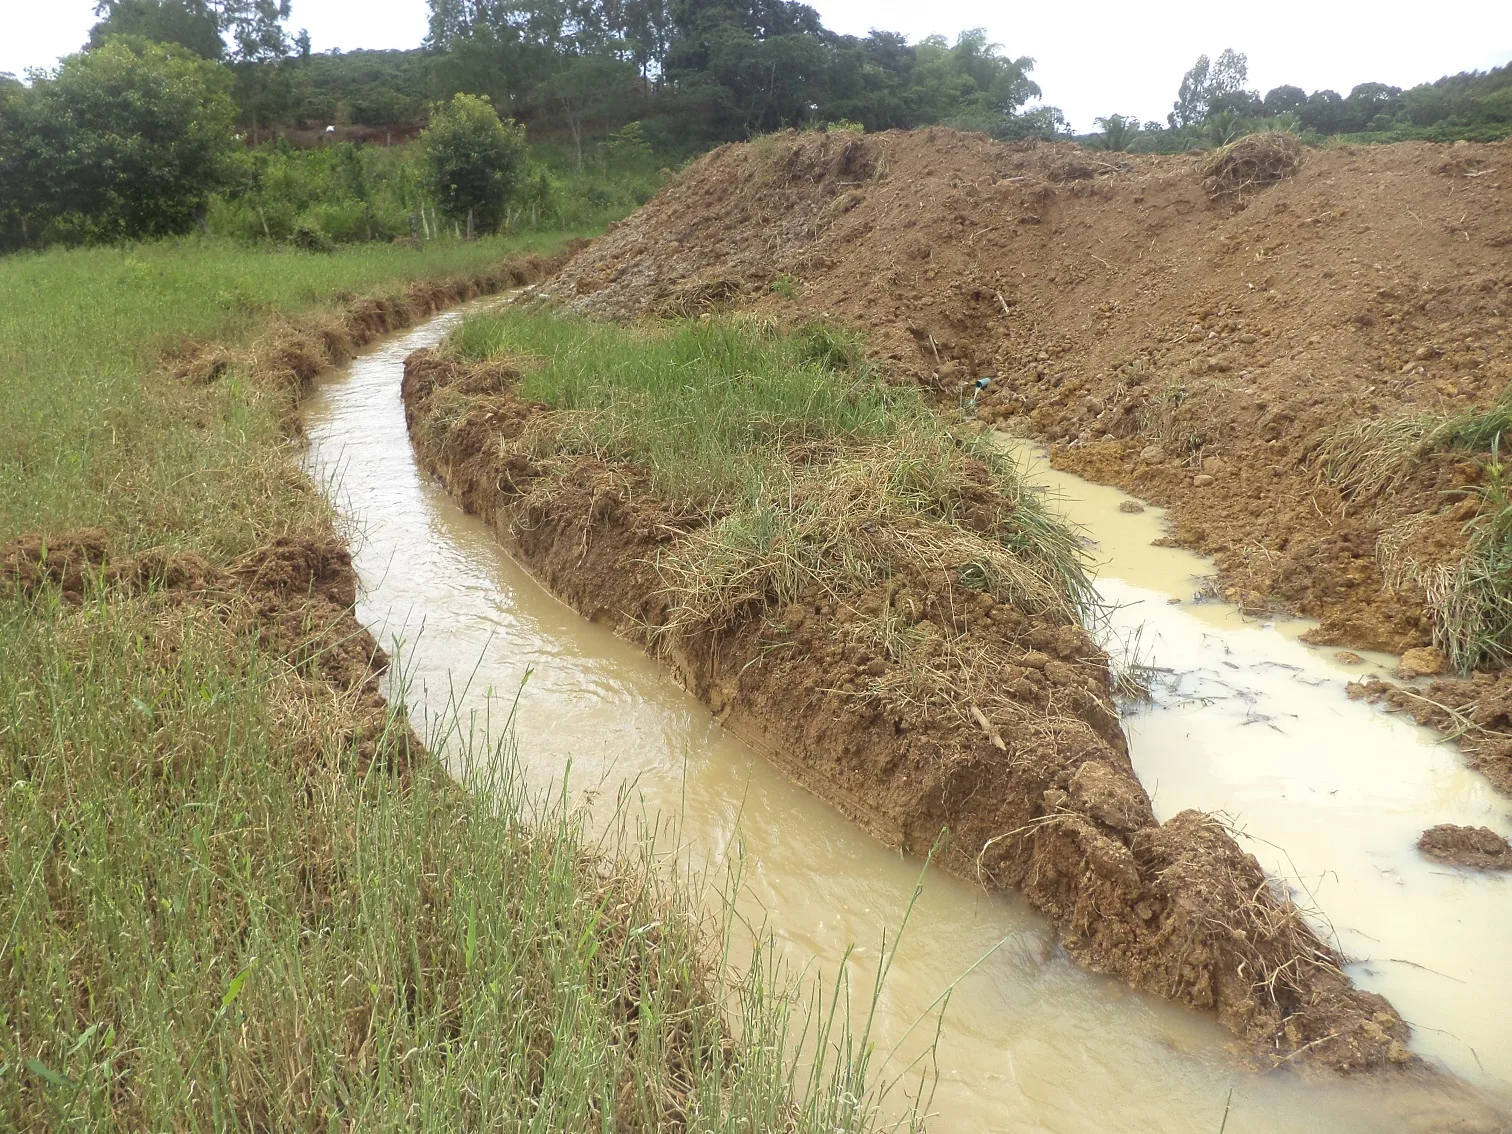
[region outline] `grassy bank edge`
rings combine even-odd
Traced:
[[[368,640],[361,673],[332,674],[325,661],[358,633],[349,623],[321,625],[297,602],[295,644],[268,633],[267,612],[232,588],[180,578],[204,559],[195,551],[159,558],[139,553],[151,527],[103,532],[105,552],[72,557],[8,543],[0,615],[4,767],[0,964],[8,967],[0,1009],[0,1110],[17,1128],[179,1126],[323,1128],[336,1119],[365,1128],[450,1128],[503,1118],[580,1129],[614,1113],[626,1129],[863,1129],[870,1120],[865,1041],[817,1015],[815,1042],[840,1045],[840,1056],[800,1083],[779,974],[759,952],[741,979],[708,965],[708,939],[687,898],[646,867],[636,838],[593,850],[569,810],[527,802],[505,770],[473,797],[413,768],[424,758],[398,709],[374,706],[381,655]],[[306,381],[362,344],[451,302],[523,277],[505,273],[348,303],[344,312],[284,321],[229,348],[213,344],[178,352],[179,383],[263,386],[227,417],[236,429],[242,414],[279,419]],[[273,503],[304,512],[273,525],[306,538],[330,534],[330,516],[282,446],[262,476],[295,484]],[[218,579],[217,553],[241,541],[197,540],[191,523],[168,537],[168,547],[201,544]],[[507,770],[511,754],[501,748],[475,763]],[[337,556],[338,587],[354,587],[349,561]],[[312,567],[293,589],[329,583]]]
[[[919,404],[923,435],[950,432],[909,387],[876,407],[885,424],[793,379],[810,345],[764,320],[738,315],[614,327],[527,309],[471,317],[443,347],[409,356],[403,392],[420,462],[558,597],[663,659],[689,689],[788,774],[889,844],[921,850],[948,826],[945,867],[990,889],[1016,889],[1060,928],[1070,954],[1090,968],[1217,1015],[1262,1065],[1306,1064],[1352,1074],[1424,1069],[1405,1045],[1408,1027],[1385,1000],[1351,985],[1338,952],[1316,934],[1288,895],[1241,849],[1222,819],[1189,810],[1159,824],[1131,766],[1111,701],[1106,659],[1077,624],[1073,589],[1052,601],[999,555],[1048,558],[1060,542],[1025,515],[1011,468],[999,490],[981,493],[992,466],[974,464],[975,438],[921,448],[908,406]],[[831,363],[829,378],[867,406],[868,377]],[[934,527],[955,528],[964,540],[919,539]],[[784,372],[764,391],[772,353]]]

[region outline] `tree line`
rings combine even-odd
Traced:
[[[913,43],[892,32],[847,37],[826,29],[813,9],[793,0],[431,0],[427,41],[416,50],[312,54],[307,35],[290,31],[290,0],[98,0],[98,22],[85,49],[23,83],[0,75],[0,250],[45,244],[155,237],[193,229],[320,248],[331,241],[424,238],[463,226],[582,225],[643,202],[656,189],[662,169],[716,144],[788,127],[880,130],[942,124],[1004,138],[1072,138],[1058,109],[1042,104],[1029,57],[1012,57],[979,29]],[[1165,123],[1112,113],[1076,141],[1101,149],[1164,152],[1218,145],[1255,130],[1289,130],[1307,139],[1498,138],[1512,130],[1512,66],[1454,76],[1409,89],[1363,83],[1346,95],[1282,85],[1262,95],[1249,87],[1246,56],[1227,49],[1212,60],[1202,55],[1181,80]],[[507,172],[475,181],[437,174],[438,125],[469,121],[473,144],[505,147]],[[326,144],[313,149],[292,145],[281,130],[314,126],[316,138],[337,124],[428,124],[430,138],[396,148]],[[491,187],[462,209],[455,198],[458,184]]]
[[[1346,97],[1329,88],[1310,93],[1294,85],[1279,85],[1262,95],[1248,85],[1247,56],[1228,48],[1214,60],[1203,54],[1182,78],[1175,103],[1164,123],[1115,114],[1095,120],[1099,130],[1078,140],[1099,148],[1151,152],[1175,152],[1198,147],[1226,144],[1241,135],[1266,130],[1286,130],[1312,142],[1332,138],[1363,142],[1405,140],[1496,140],[1512,132],[1512,63],[1483,73],[1463,73],[1407,89],[1376,82],[1357,84]]]

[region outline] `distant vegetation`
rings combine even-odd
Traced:
[[[86,50],[24,84],[0,75],[0,249],[153,236],[192,229],[317,249],[352,241],[431,238],[466,227],[439,196],[424,145],[413,143],[436,107],[461,94],[479,97],[525,130],[530,150],[474,225],[511,231],[589,225],[628,212],[654,193],[668,169],[717,144],[787,127],[909,128],[937,123],[1001,138],[1072,138],[1059,109],[1041,104],[1032,58],[1010,56],[978,29],[910,44],[901,35],[877,30],[863,38],[832,33],[813,9],[790,0],[430,0],[430,34],[416,50],[313,54],[303,33],[289,34],[289,0],[103,0]],[[1246,56],[1228,49],[1212,60],[1203,55],[1181,81],[1165,123],[1111,113],[1077,141],[1096,149],[1173,153],[1219,145],[1256,130],[1284,130],[1307,142],[1493,139],[1512,133],[1512,66],[1452,76],[1406,90],[1377,83],[1357,85],[1348,95],[1281,85],[1262,95],[1249,87]]]
[[[1308,93],[1298,86],[1281,85],[1262,95],[1248,87],[1247,56],[1228,48],[1213,61],[1203,54],[1182,79],[1176,101],[1164,124],[1116,114],[1096,120],[1098,132],[1077,139],[1094,148],[1140,152],[1174,152],[1226,144],[1246,134],[1270,130],[1288,131],[1315,145],[1327,141],[1366,143],[1412,140],[1497,140],[1512,133],[1512,64],[1483,72],[1464,73],[1406,89],[1373,82],[1356,85],[1346,97],[1328,89]]]

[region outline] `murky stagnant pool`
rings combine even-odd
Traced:
[[[501,551],[483,522],[467,516],[415,468],[399,397],[404,356],[440,341],[462,316],[454,311],[382,344],[318,385],[305,407],[310,469],[351,522],[362,595],[358,613],[383,643],[401,642],[417,722],[451,712],[520,700],[515,734],[528,777],[542,789],[567,775],[579,790],[613,791],[631,780],[649,812],[677,816],[680,835],[697,861],[713,865],[744,854],[743,910],[766,923],[796,966],[813,959],[830,975],[853,942],[864,966],[902,918],[921,864],[884,848],[755,756],[641,652],[557,602]],[[1422,826],[1450,819],[1511,829],[1505,804],[1416,729],[1343,697],[1344,671],[1282,630],[1253,626],[1219,605],[1169,607],[1168,598],[1189,595],[1202,560],[1150,547],[1160,516],[1119,514],[1120,495],[1036,467],[1034,479],[1054,482],[1072,515],[1098,536],[1116,636],[1142,624],[1141,661],[1166,669],[1155,705],[1127,719],[1136,764],[1162,817],[1188,806],[1225,811],[1262,840],[1250,848],[1276,872],[1307,884],[1351,955],[1368,958],[1352,975],[1389,996],[1416,1025],[1416,1047],[1471,1080],[1490,1102],[1512,1098],[1512,986],[1493,960],[1511,925],[1507,884],[1428,867],[1411,846]],[[1045,921],[1025,906],[932,870],[884,992],[879,1048],[888,1049],[959,975],[1001,941],[1007,943],[959,985],[940,1041],[934,1129],[958,1131],[1217,1131],[1232,1091],[1227,1132],[1445,1130],[1460,1114],[1484,1123],[1485,1107],[1454,1084],[1361,1084],[1244,1073],[1225,1052],[1226,1033],[1202,1016],[1077,969],[1058,949]]]

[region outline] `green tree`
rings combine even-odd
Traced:
[[[653,158],[653,151],[646,139],[643,126],[638,120],[627,124],[611,136],[608,143],[608,156],[617,169],[639,169],[648,164]]]
[[[1302,88],[1291,85],[1281,85],[1267,92],[1262,104],[1265,115],[1273,116],[1298,113],[1307,101],[1307,94]]]
[[[1184,76],[1169,121],[1173,129],[1202,125],[1210,116],[1226,113],[1241,117],[1255,114],[1262,107],[1257,93],[1247,89],[1247,56],[1228,47],[1213,61],[1203,54]]]
[[[1094,124],[1098,127],[1099,133],[1096,144],[1102,149],[1110,151],[1120,151],[1128,149],[1141,130],[1137,116],[1124,116],[1115,114],[1094,119]]]
[[[205,5],[184,3],[179,0],[114,0],[96,5],[96,14],[104,17],[91,29],[89,47],[99,47],[116,35],[136,36],[157,42],[178,44],[206,59],[221,60],[225,55],[226,47],[221,35],[221,25],[215,14]]]
[[[1348,113],[1343,97],[1333,90],[1314,91],[1297,114],[1303,126],[1324,135],[1330,135],[1339,132],[1347,127]]]
[[[1402,88],[1373,82],[1356,85],[1344,100],[1344,107],[1347,117],[1345,130],[1362,130],[1372,125],[1375,120],[1384,116],[1388,124],[1403,110],[1405,103]]]
[[[228,157],[237,147],[231,131],[235,111],[227,69],[181,47],[119,37],[94,50],[65,58],[54,73],[33,75],[33,85],[0,100],[0,212],[8,215],[11,242],[82,241],[156,237],[185,232],[202,216],[209,196],[225,178]]]
[[[442,216],[460,224],[470,221],[490,231],[499,228],[509,206],[522,191],[527,175],[527,153],[524,129],[514,122],[501,120],[490,102],[478,96],[457,93],[450,101],[433,107],[428,128],[421,134],[428,183]]]
[[[222,59],[229,40],[232,59],[245,62],[280,58],[290,53],[291,43],[282,25],[290,16],[290,0],[97,0],[94,13],[103,18],[91,33],[91,46],[96,46],[115,34],[139,35],[159,42],[176,42],[208,58]],[[302,32],[298,42],[307,46],[307,39]]]
[[[586,122],[623,115],[631,105],[638,76],[634,65],[609,55],[577,55],[566,58],[563,66],[542,83],[538,93],[541,103],[567,126],[573,139],[577,173],[583,172],[583,130]]]

